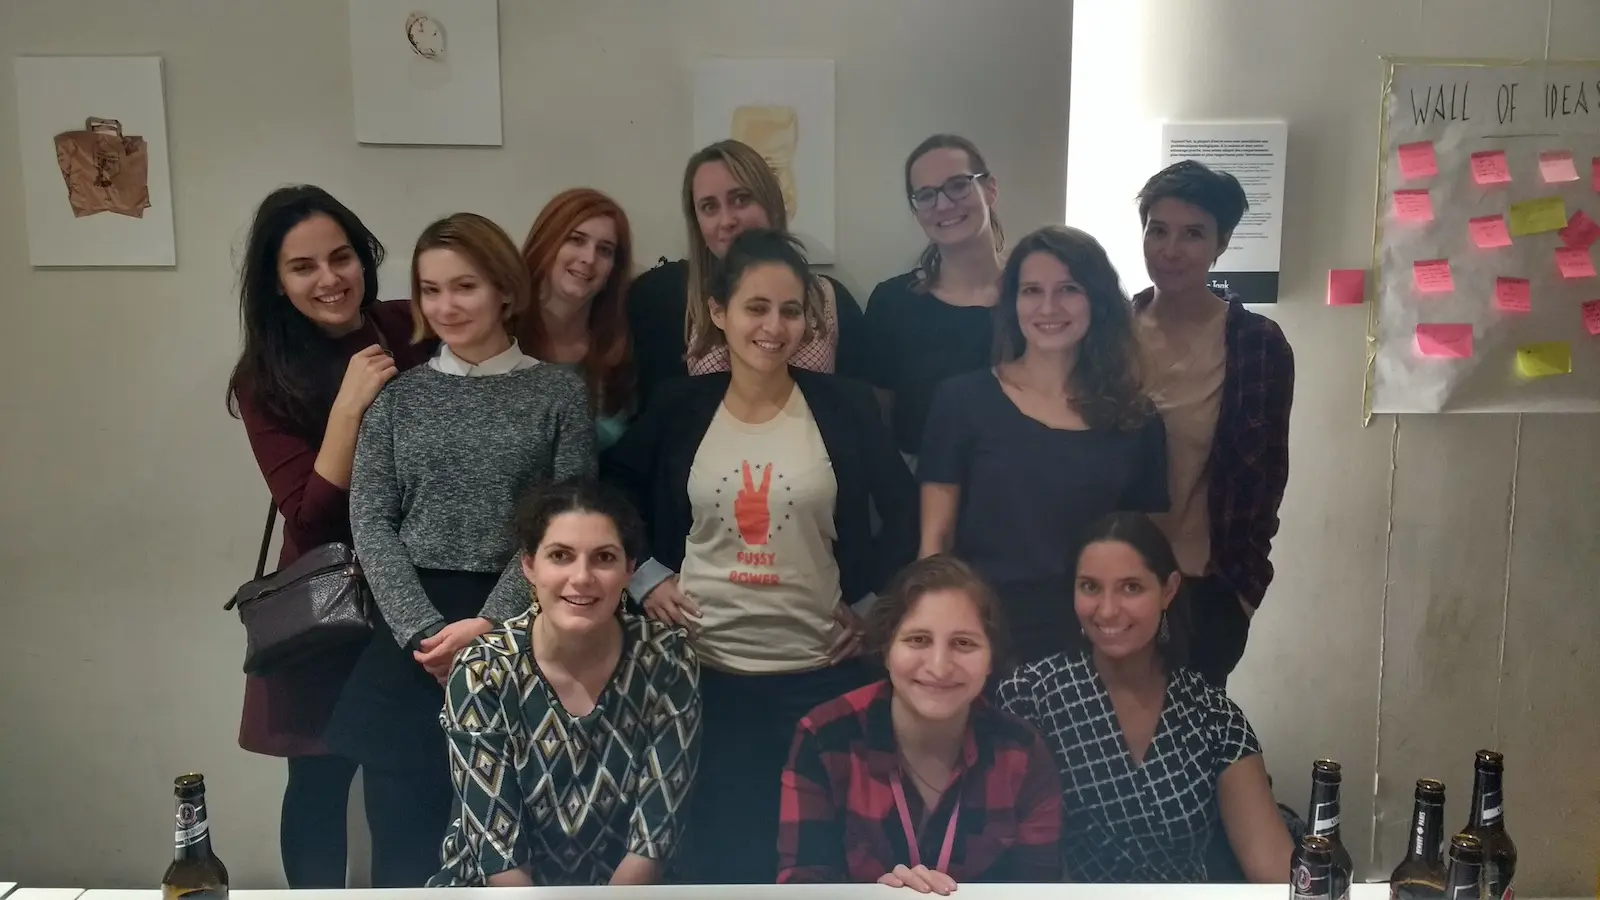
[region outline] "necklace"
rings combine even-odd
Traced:
[[[932,781],[924,776],[909,760],[903,753],[899,754],[903,768],[910,773],[917,782],[924,786],[935,794],[942,796],[944,788],[936,784]]]

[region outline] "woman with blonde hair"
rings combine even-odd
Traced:
[[[718,260],[722,260],[735,237],[749,229],[759,228],[788,233],[788,216],[781,185],[769,164],[756,150],[736,140],[722,140],[702,149],[690,157],[684,172],[681,202],[690,250],[687,260],[661,263],[636,279],[628,293],[628,315],[638,372],[639,408],[646,406],[657,387],[675,377],[729,371],[728,349],[718,343],[718,330],[712,323],[707,283]],[[825,275],[817,278],[822,313],[807,340],[795,353],[792,365],[812,371],[864,378],[867,369],[861,309],[852,294],[839,282]]]
[[[528,272],[514,244],[498,226],[482,216],[460,212],[429,225],[417,242],[412,265],[415,336],[439,338],[442,347],[429,362],[393,379],[376,397],[362,421],[351,481],[350,514],[355,547],[382,621],[347,682],[326,733],[329,746],[363,766],[369,812],[406,825],[407,839],[374,849],[374,870],[385,857],[392,887],[421,887],[436,871],[453,795],[439,713],[455,654],[492,627],[527,610],[531,599],[510,526],[517,500],[535,485],[595,472],[594,430],[582,377],[566,366],[544,365],[523,353],[507,329],[529,302]]]
[[[628,217],[613,199],[600,191],[582,187],[565,190],[551,199],[536,218],[521,248],[531,281],[533,308],[516,323],[515,332],[521,347],[531,356],[546,362],[578,366],[587,384],[596,424],[599,450],[611,445],[621,435],[634,403],[634,373],[624,299],[632,271],[632,236]]]

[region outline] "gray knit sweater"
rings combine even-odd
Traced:
[[[512,524],[515,504],[532,485],[595,472],[594,429],[583,378],[568,366],[540,365],[499,375],[469,377],[443,373],[425,365],[413,368],[386,385],[364,416],[356,450],[350,492],[350,513],[355,549],[384,619],[401,645],[445,623],[422,589],[416,568],[502,573],[481,614],[501,622],[529,608],[529,586],[521,571]]]

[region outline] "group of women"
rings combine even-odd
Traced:
[[[291,887],[344,886],[348,788],[361,769],[376,885],[876,880],[936,894],[980,881],[1283,879],[1290,849],[1253,732],[1223,691],[1273,571],[1268,559],[1286,476],[1293,356],[1275,324],[1207,288],[1207,275],[1247,207],[1232,176],[1182,162],[1152,177],[1137,200],[1152,288],[1129,299],[1101,246],[1082,230],[1049,225],[1006,247],[996,210],[1000,182],[968,139],[936,134],[907,157],[904,194],[930,241],[915,270],[879,284],[863,313],[843,284],[813,271],[788,229],[782,191],[764,159],[747,145],[723,140],[690,157],[681,191],[690,255],[634,277],[629,219],[606,194],[578,187],[551,199],[519,248],[495,222],[464,212],[429,225],[412,252],[411,301],[376,300],[383,246],[354,213],[316,186],[280,188],[257,208],[240,281],[244,347],[227,390],[286,525],[280,565],[323,542],[353,543],[382,616],[370,641],[248,679],[240,746],[289,759],[280,840]]]

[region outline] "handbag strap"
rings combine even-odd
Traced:
[[[269,501],[269,511],[264,529],[256,566],[254,579],[259,580],[264,576],[270,546],[278,513],[275,502]]]

